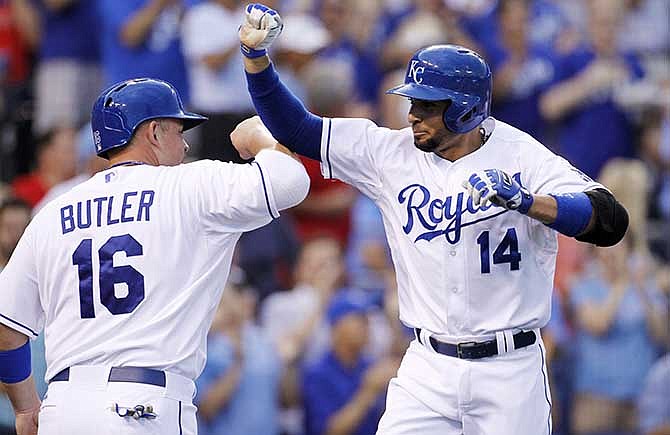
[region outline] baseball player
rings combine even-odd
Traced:
[[[387,92],[411,99],[408,120],[412,127],[399,130],[384,129],[365,119],[329,119],[310,114],[280,80],[265,51],[283,29],[278,12],[258,4],[250,4],[239,33],[250,92],[259,115],[274,137],[292,150],[321,162],[322,175],[352,184],[375,202],[381,211],[397,275],[401,321],[414,329],[416,335],[388,389],[386,411],[379,424],[378,434],[467,435],[538,435],[551,433],[551,408],[543,346],[539,331],[548,321],[557,244],[556,231],[599,246],[615,245],[623,236],[628,224],[627,213],[609,191],[554,154],[529,135],[489,116],[491,101],[491,73],[488,65],[477,53],[458,45],[437,45],[418,50],[409,62],[404,83]]]
[[[246,142],[252,129],[233,132],[233,141],[241,141],[254,162],[244,165],[207,160],[181,164],[188,147],[182,133],[207,119],[184,110],[176,90],[163,80],[135,79],[119,83],[102,92],[93,108],[92,126],[97,154],[109,160],[110,166],[45,206],[31,221],[0,278],[0,377],[14,405],[18,434],[35,434],[39,414],[40,434],[196,434],[193,380],[202,372],[206,356],[206,336],[231,266],[233,249],[242,232],[261,227],[277,217],[280,211],[298,204],[307,194],[309,183],[305,169],[277,142],[256,146]],[[41,407],[30,376],[30,348],[26,340],[45,330],[48,392]]]

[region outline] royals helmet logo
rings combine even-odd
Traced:
[[[415,83],[421,84],[423,80],[422,74],[426,71],[424,66],[416,66],[420,62],[417,60],[412,60],[409,67],[408,76],[412,78]]]

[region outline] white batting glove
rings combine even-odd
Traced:
[[[274,41],[279,35],[283,28],[283,23],[279,14],[274,10],[260,3],[250,3],[245,9],[245,20],[239,30],[238,34],[241,44],[241,50],[243,55],[249,58],[254,58],[266,55],[266,49],[270,47]]]

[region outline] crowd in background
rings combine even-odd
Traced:
[[[365,117],[392,128],[407,127],[408,101],[384,95],[384,90],[403,81],[407,60],[416,49],[434,43],[455,43],[473,48],[487,59],[494,76],[492,116],[528,132],[614,192],[630,212],[630,226],[627,238],[614,248],[594,248],[560,236],[552,319],[543,332],[552,384],[554,433],[582,435],[670,434],[670,370],[668,314],[670,285],[670,0],[265,0],[282,14],[286,28],[270,52],[283,80],[316,114],[333,117]],[[321,179],[318,162],[303,159],[313,183],[306,201],[268,226],[242,236],[231,276],[209,334],[207,366],[197,382],[200,433],[254,435],[373,434],[384,405],[384,392],[412,335],[399,321],[394,273],[380,215],[374,204],[348,185]],[[237,32],[246,2],[225,0],[0,0],[0,271],[30,219],[44,203],[105,167],[105,161],[96,157],[88,121],[93,100],[103,87],[125,79],[146,76],[167,80],[176,86],[188,107],[211,118],[189,136],[192,157],[241,162],[228,137],[235,125],[255,112],[246,88]],[[33,341],[34,369],[41,394],[45,391],[43,342]],[[12,433],[13,413],[0,390],[0,434]]]

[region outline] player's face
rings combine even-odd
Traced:
[[[183,123],[175,119],[162,119],[157,124],[155,128],[155,136],[160,145],[160,149],[159,162],[161,165],[172,166],[182,163],[189,148],[187,143],[183,136]]]
[[[411,105],[408,115],[408,120],[411,125],[414,135],[414,145],[420,150],[426,152],[438,152],[448,148],[450,143],[458,136],[447,130],[443,122],[443,115],[449,104],[447,101],[433,101],[410,99]]]

